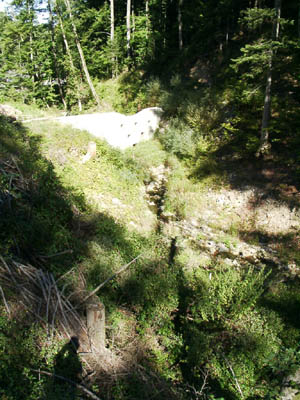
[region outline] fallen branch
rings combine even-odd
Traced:
[[[12,260],[8,261],[4,260],[0,255],[0,302],[3,297],[5,307],[8,313],[9,306],[6,300],[5,290],[12,290],[17,294],[19,303],[46,327],[48,333],[54,331],[55,327],[61,326],[67,337],[71,337],[79,328],[86,335],[88,335],[86,327],[84,322],[71,303],[63,295],[61,290],[57,287],[57,283],[51,273],[35,268],[30,265],[27,266],[16,262]]]
[[[122,272],[124,271],[133,263],[139,258],[143,255],[141,254],[135,258],[127,264],[121,267],[120,270],[119,270],[110,277],[108,278],[97,287],[88,295],[82,300],[76,308],[78,308],[81,304],[85,303],[88,299],[94,295],[107,283],[113,279]]]
[[[233,369],[227,358],[222,354],[223,357],[225,361],[228,366],[231,373],[235,381],[237,387],[242,399],[244,399],[244,396],[238,381]]]
[[[71,380],[62,376],[56,374],[41,370],[30,369],[30,370],[39,374],[42,374],[47,375],[52,377],[57,378],[64,381],[69,383],[74,386],[80,389],[90,397],[95,400],[101,400],[101,399],[88,389],[86,387]]]
[[[11,157],[14,164],[23,182],[24,182],[24,178],[20,169],[17,162],[16,158],[13,156]]]
[[[63,279],[72,272],[73,272],[75,267],[72,268],[64,274],[59,277],[56,281],[56,283],[62,279]]]
[[[69,249],[64,251],[63,251],[50,255],[39,255],[38,257],[43,259],[47,259],[62,255],[67,254],[72,254],[73,252],[73,250]]]
[[[6,301],[6,299],[2,288],[0,285],[0,290],[4,303],[5,307],[7,311],[8,315],[10,315],[10,310]]]

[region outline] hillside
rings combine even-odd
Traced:
[[[0,20],[0,400],[142,400],[300,400],[300,285],[300,0],[192,0],[109,0],[4,0]]]
[[[271,160],[253,161],[207,155],[196,166],[166,150],[166,128],[159,131],[156,138],[123,151],[112,148],[104,141],[94,139],[97,145],[96,157],[83,164],[82,160],[91,139],[88,133],[60,125],[53,120],[33,121],[25,125],[21,122],[36,113],[44,117],[54,115],[23,106],[18,123],[7,117],[1,116],[0,160],[1,172],[1,261],[0,274],[3,304],[1,310],[1,357],[5,360],[0,372],[1,394],[8,399],[67,398],[74,399],[95,396],[102,399],[138,399],[142,398],[177,399],[206,398],[213,399],[276,398],[288,383],[287,379],[297,368],[299,360],[299,321],[297,317],[300,293],[299,284],[299,189],[289,168]],[[99,353],[89,345],[87,336],[72,325],[64,332],[62,316],[51,314],[51,307],[41,303],[38,319],[32,302],[24,300],[22,291],[27,279],[15,287],[10,274],[21,274],[13,266],[28,265],[47,274],[53,274],[57,287],[78,313],[82,326],[86,324],[84,297],[138,256],[139,258],[96,293],[106,309],[106,347]],[[73,357],[74,372],[67,373],[65,367],[58,368],[58,357],[68,340],[68,335],[78,337],[78,359]],[[77,381],[90,392],[85,392],[77,385],[76,394],[64,380],[52,387],[52,373]],[[80,378],[75,367],[79,361],[81,367]]]

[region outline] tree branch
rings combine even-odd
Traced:
[[[120,270],[119,270],[110,277],[103,282],[97,287],[88,295],[84,298],[76,308],[77,308],[82,304],[87,301],[90,297],[97,293],[103,286],[118,275],[125,270],[133,263],[139,258],[143,255],[141,254],[135,258],[127,264],[121,267]]]

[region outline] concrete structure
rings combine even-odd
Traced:
[[[163,112],[162,108],[156,107],[152,107],[143,110],[134,115],[126,116],[122,114],[114,112],[89,114],[74,116],[69,116],[57,118],[59,122],[65,125],[70,125],[77,129],[85,130],[95,137],[106,139],[109,144],[120,149],[124,149],[132,146],[142,141],[151,139],[159,125]]]

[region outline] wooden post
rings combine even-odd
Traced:
[[[87,316],[87,323],[88,333],[91,341],[93,345],[98,352],[104,352],[105,348],[105,307],[101,301],[95,296],[93,296],[88,303],[86,308]]]

